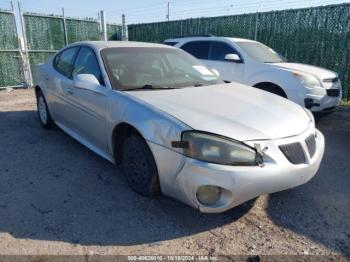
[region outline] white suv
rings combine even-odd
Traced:
[[[201,60],[210,67],[217,70],[225,81],[230,81],[237,82],[268,91],[287,98],[315,112],[331,109],[339,104],[342,95],[341,84],[337,73],[317,67],[309,65],[293,63],[289,63],[280,55],[272,49],[258,42],[246,39],[222,37],[204,36],[193,36],[165,40],[165,44],[174,46],[184,50]]]

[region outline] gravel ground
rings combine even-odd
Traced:
[[[247,255],[307,255],[336,255],[346,260],[350,258],[350,111],[348,107],[339,108],[337,112],[321,117],[317,125],[325,135],[327,146],[325,156],[318,174],[307,184],[294,189],[258,198],[222,214],[208,215],[200,213],[176,201],[163,196],[153,199],[140,197],[129,188],[124,177],[116,167],[93,153],[58,129],[50,131],[42,129],[37,119],[33,90],[17,90],[10,92],[0,91],[0,254],[144,254]]]

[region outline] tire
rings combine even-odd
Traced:
[[[126,178],[130,187],[140,195],[149,197],[152,196],[160,194],[160,188],[157,167],[152,153],[144,139],[137,135],[131,135],[124,141],[122,149],[122,164]]]
[[[261,90],[263,90],[274,94],[282,97],[287,98],[287,96],[283,90],[278,86],[271,84],[265,84],[267,85],[263,84],[265,85],[256,85],[255,87]]]
[[[52,119],[44,96],[42,92],[39,90],[37,93],[37,107],[38,117],[41,124],[45,129],[52,129],[54,125],[54,123]]]

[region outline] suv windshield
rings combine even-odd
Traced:
[[[272,49],[260,43],[256,42],[249,42],[239,41],[235,43],[242,48],[250,57],[259,62],[264,63],[280,63],[285,62],[285,59]]]
[[[121,90],[135,90],[139,89],[146,90],[159,89],[182,88],[194,86],[203,86],[223,83],[221,79],[212,71],[202,64],[196,59],[179,49],[165,48],[139,47],[117,47],[104,49],[101,53],[105,64],[106,69],[114,89]]]

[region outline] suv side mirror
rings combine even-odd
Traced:
[[[238,54],[228,54],[225,56],[225,60],[230,61],[237,63],[242,63],[242,61]]]
[[[100,86],[100,84],[96,77],[94,75],[90,74],[79,74],[73,77],[73,84],[75,88],[85,89],[90,90],[94,90]]]

